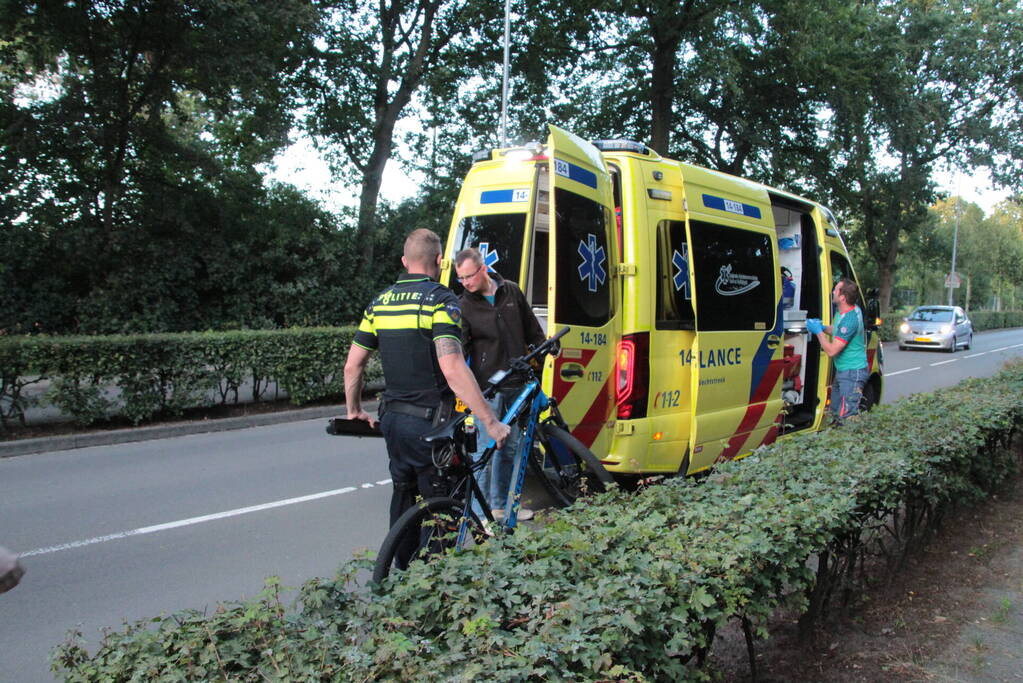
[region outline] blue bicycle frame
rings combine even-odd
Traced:
[[[550,406],[550,399],[542,390],[538,381],[532,379],[522,389],[505,413],[502,422],[509,425],[512,429],[517,429],[518,419],[528,401],[528,419],[523,437],[519,440],[505,510],[504,525],[511,530],[516,527],[526,469],[527,459],[534,442],[540,414]],[[458,532],[456,547],[463,547],[469,532],[470,517],[475,514],[472,509],[474,499],[470,495],[465,503],[465,508]],[[479,460],[494,456],[495,445],[492,439]]]

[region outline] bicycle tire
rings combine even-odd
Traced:
[[[432,555],[440,554],[455,546],[456,540],[455,535],[464,511],[464,504],[453,498],[439,497],[420,501],[403,513],[391,528],[384,540],[378,553],[373,574],[373,582],[379,585],[390,573],[399,549],[410,533],[415,533],[422,536],[409,562],[425,559]],[[487,536],[476,517],[470,517],[469,522],[471,535],[476,542],[480,542]],[[423,525],[432,523],[432,529],[428,529],[425,533],[421,533]]]
[[[536,444],[530,454],[529,466],[559,507],[567,507],[582,495],[593,492],[602,492],[614,482],[612,475],[606,470],[595,455],[580,441],[566,430],[554,424],[541,423],[538,427]],[[564,449],[558,449],[555,444],[559,444]]]

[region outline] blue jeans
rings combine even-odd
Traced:
[[[476,479],[492,510],[504,509],[507,503],[508,495],[517,447],[521,439],[521,431],[513,425],[510,434],[501,450],[494,453],[486,467],[477,473]],[[503,390],[489,403],[499,420],[504,417],[504,413],[521,391],[520,388]],[[478,459],[491,441],[485,427],[479,421],[478,426],[478,449],[474,457]]]
[[[868,368],[863,368],[854,370],[836,371],[831,400],[831,410],[836,421],[840,422],[844,419],[858,414],[864,385],[868,377]]]

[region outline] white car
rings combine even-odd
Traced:
[[[961,346],[968,350],[972,344],[973,330],[971,322],[963,309],[957,306],[926,305],[916,308],[909,317],[905,318],[899,329],[898,340],[899,349],[904,350],[909,347],[922,348],[936,348],[951,353]]]

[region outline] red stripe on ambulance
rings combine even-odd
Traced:
[[[612,377],[609,377],[575,428],[571,430],[572,434],[589,448],[595,442],[608,417],[611,407],[611,401],[610,394]],[[565,398],[577,383],[568,381],[562,378],[561,373],[562,367],[566,364],[574,364],[583,366],[583,373],[587,372],[587,367],[597,351],[593,349],[579,349],[580,355],[577,359],[568,357],[566,352],[570,353],[577,350],[563,349],[562,354],[555,360],[553,383],[553,394],[559,403],[564,406]]]
[[[741,452],[742,447],[748,439],[750,434],[759,423],[766,409],[766,401],[773,393],[779,378],[785,366],[784,360],[772,360],[759,384],[753,394],[752,403],[748,406],[746,412],[735,433],[729,440],[728,445],[717,458],[718,462],[732,459]]]

